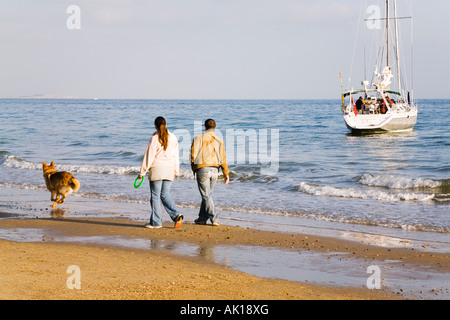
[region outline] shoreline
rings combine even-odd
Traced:
[[[288,233],[247,228],[235,227],[224,225],[217,227],[197,225],[190,220],[185,221],[182,228],[174,229],[171,222],[163,222],[163,228],[151,230],[144,228],[144,222],[132,220],[125,217],[111,218],[90,217],[76,218],[72,217],[68,218],[61,217],[53,218],[0,219],[0,228],[46,228],[56,230],[60,235],[69,236],[88,236],[119,235],[133,238],[134,237],[179,241],[195,243],[202,245],[244,245],[296,249],[300,251],[335,252],[347,253],[355,257],[376,260],[388,260],[399,259],[403,261],[420,265],[424,265],[439,271],[445,270],[450,271],[450,253],[426,251],[426,247],[421,250],[413,248],[382,247],[366,244],[362,241],[348,240],[310,234]]]
[[[239,247],[285,249],[295,253],[300,257],[305,257],[309,254],[340,260],[344,259],[351,264],[361,259],[378,264],[387,261],[397,261],[402,264],[446,274],[450,269],[450,254],[403,248],[376,247],[365,243],[313,235],[284,233],[223,225],[218,227],[196,225],[187,221],[178,229],[173,229],[172,223],[164,223],[162,229],[145,229],[143,223],[124,218],[40,218],[12,219],[7,217],[0,219],[0,232],[9,232],[11,240],[0,240],[2,246],[0,274],[4,275],[2,299],[165,299],[173,300],[224,299],[264,300],[311,299],[393,299],[404,298],[401,293],[388,290],[370,290],[365,286],[351,286],[321,285],[302,282],[259,277],[242,272],[211,260],[200,258],[197,253],[191,256],[164,250],[152,250],[147,245],[156,246],[159,241],[169,247],[176,243],[182,245],[181,250],[191,250],[185,245],[197,245],[192,250],[197,251],[222,246],[233,250]],[[79,265],[83,275],[82,282],[84,285],[81,290],[68,290],[65,284],[68,275],[65,271],[68,265]],[[448,293],[448,289],[435,288],[437,299]],[[105,287],[105,279],[99,276],[100,269],[104,270],[106,279],[116,279]],[[97,279],[86,275],[90,269],[97,270]],[[136,245],[143,239],[147,240],[143,248]],[[142,281],[142,274],[152,279]],[[101,242],[112,238],[117,242]],[[171,279],[180,285],[170,285]]]

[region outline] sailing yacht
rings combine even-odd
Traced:
[[[398,38],[397,8],[395,0],[393,1],[386,0],[386,18],[382,19],[386,22],[385,35],[383,42],[384,49],[379,52],[385,52],[385,66],[380,70],[375,67],[374,75],[372,84],[366,80],[361,81],[362,88],[356,90],[352,89],[344,92],[342,86],[342,77],[341,75],[342,104],[341,109],[347,128],[353,132],[395,132],[412,130],[417,121],[417,106],[412,96],[412,92],[402,87]],[[394,46],[396,74],[394,74],[391,68],[390,49],[392,45]],[[390,40],[391,22],[394,22],[394,42]],[[393,17],[390,17],[390,10],[392,6],[394,12]],[[393,88],[395,84],[398,88]]]

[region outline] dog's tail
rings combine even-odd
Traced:
[[[70,182],[69,184],[73,191],[78,191],[80,188],[80,183],[77,179],[73,177]]]

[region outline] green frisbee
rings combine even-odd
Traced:
[[[142,184],[144,180],[144,176],[142,176],[142,178],[141,182],[137,185],[136,184],[139,178],[140,177],[137,177],[134,183],[134,187],[137,188],[139,188]]]

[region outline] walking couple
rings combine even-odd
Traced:
[[[179,175],[179,154],[177,137],[167,129],[166,120],[162,117],[157,117],[154,122],[156,130],[150,140],[145,153],[138,178],[141,179],[149,170],[150,190],[151,195],[150,202],[152,210],[149,223],[144,226],[150,228],[162,228],[161,202],[174,223],[174,228],[180,227],[183,222],[183,215],[179,211],[170,193],[171,184],[175,177]],[[213,226],[219,226],[218,215],[212,197],[214,186],[218,179],[219,170],[221,167],[227,185],[229,181],[229,172],[226,160],[225,147],[223,141],[213,133],[217,125],[213,119],[207,119],[205,123],[205,133],[194,138],[191,148],[190,162],[202,199],[198,218],[194,223],[205,225],[210,218]]]

